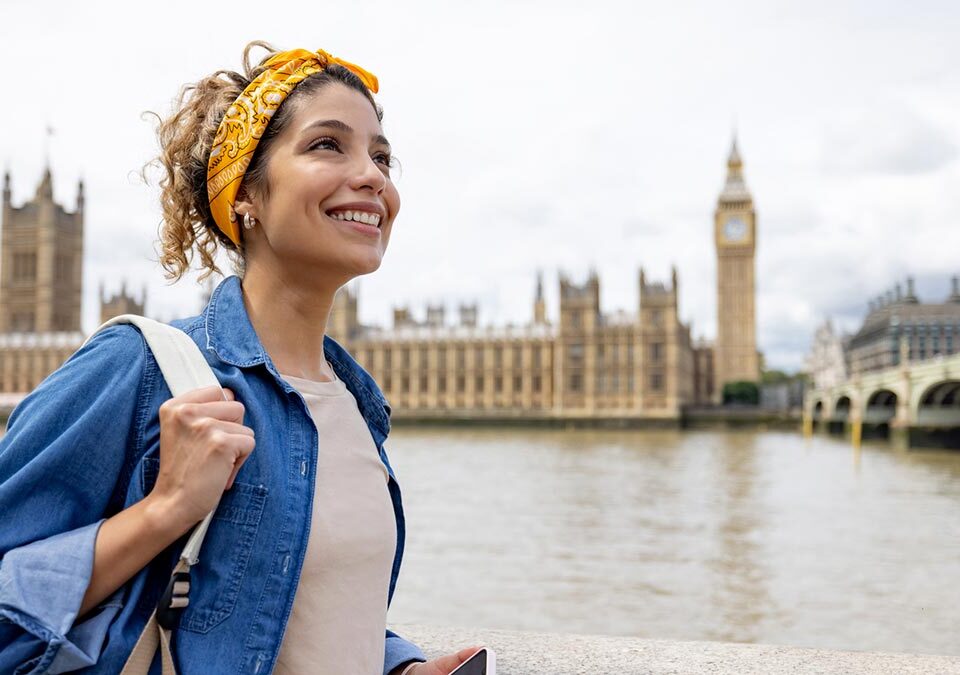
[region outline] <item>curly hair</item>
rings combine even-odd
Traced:
[[[150,166],[161,166],[163,174],[159,181],[162,218],[159,228],[159,260],[167,279],[177,282],[190,268],[195,254],[199,255],[200,283],[214,273],[222,274],[215,261],[218,251],[225,250],[239,276],[244,272],[244,251],[228,238],[215,223],[211,214],[206,185],[207,167],[213,141],[222,117],[244,90],[263,70],[263,63],[279,51],[266,42],[254,41],[246,45],[242,56],[243,73],[222,69],[196,82],[184,86],[175,100],[172,113],[165,119],[155,113],[160,153],[144,167],[144,174]],[[244,177],[241,187],[268,195],[267,166],[272,142],[284,129],[293,113],[295,101],[318,91],[331,82],[339,82],[362,93],[374,108],[378,120],[382,122],[383,112],[363,83],[355,74],[340,65],[334,64],[303,80],[279,107],[263,134]],[[255,67],[250,65],[250,51],[258,46],[268,52]]]

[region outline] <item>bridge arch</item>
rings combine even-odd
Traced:
[[[863,419],[864,423],[877,424],[888,424],[895,418],[898,399],[898,395],[893,391],[889,389],[879,389],[870,394],[867,398]]]
[[[847,395],[843,395],[835,402],[834,409],[833,418],[838,421],[842,421],[846,420],[850,417],[852,404],[851,397]]]
[[[939,426],[960,427],[960,380],[945,380],[933,384],[921,391],[917,401],[916,416],[917,425],[928,426]]]

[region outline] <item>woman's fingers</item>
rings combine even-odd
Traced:
[[[442,675],[447,675],[465,662],[479,650],[483,646],[473,646],[458,650],[456,653],[442,656],[432,661],[427,662],[424,666],[432,666],[434,671]]]

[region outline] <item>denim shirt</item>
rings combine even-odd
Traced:
[[[77,613],[91,576],[95,538],[103,520],[141,500],[153,488],[159,468],[159,405],[172,396],[140,332],[129,324],[103,329],[28,395],[12,414],[0,446],[0,673],[119,673],[165,587],[186,537],[177,541],[78,623]],[[179,673],[271,673],[294,599],[310,530],[319,437],[302,396],[281,378],[249,321],[238,277],[228,277],[215,290],[201,315],[172,323],[194,339],[223,386],[232,390],[245,407],[244,423],[255,431],[257,445],[220,501],[192,577],[190,600],[174,633],[174,655]],[[388,592],[388,607],[393,595],[403,555],[405,529],[400,489],[382,444],[390,431],[390,407],[372,377],[335,341],[324,335],[324,355],[355,398],[389,475],[388,488],[396,517],[397,541]],[[383,675],[408,660],[426,661],[419,647],[386,630]],[[150,673],[161,672],[157,657]]]

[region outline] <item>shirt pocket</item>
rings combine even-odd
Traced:
[[[191,587],[188,607],[183,610],[178,629],[200,633],[207,633],[228,618],[235,607],[242,585],[246,568],[260,524],[268,491],[264,486],[235,481],[231,489],[224,492],[204,540],[198,563],[191,568]],[[159,469],[159,459],[147,457],[143,459],[142,477],[145,494],[153,488]]]

